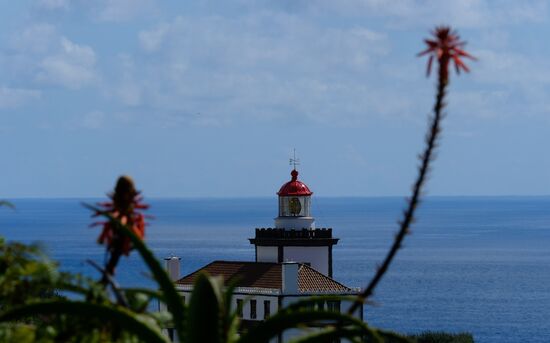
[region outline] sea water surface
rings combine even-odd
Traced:
[[[365,317],[372,325],[407,333],[429,330],[466,331],[473,333],[477,342],[550,342],[550,197],[429,197],[423,202],[414,225],[395,261],[377,289],[373,300],[377,306],[365,306]],[[148,212],[155,217],[147,229],[147,242],[159,258],[174,254],[182,258],[182,274],[187,274],[214,260],[254,260],[254,250],[246,238],[253,237],[255,227],[270,227],[277,212],[277,201],[274,197],[243,199],[147,199],[152,206]],[[312,210],[318,227],[332,227],[334,235],[341,239],[334,249],[334,278],[349,286],[364,287],[391,244],[404,201],[397,197],[351,198],[331,198],[315,197]],[[95,243],[100,229],[87,227],[92,221],[89,211],[80,206],[81,201],[94,202],[94,199],[22,199],[13,201],[18,210],[0,209],[0,234],[11,241],[41,242],[53,258],[59,261],[62,270],[97,275],[85,261],[91,259],[101,263],[104,257],[104,249]],[[125,286],[155,286],[136,253],[120,262],[116,278]]]

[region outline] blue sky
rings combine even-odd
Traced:
[[[544,1],[407,1],[403,0],[273,1],[34,0],[0,2],[0,143],[2,147],[0,198],[101,196],[111,189],[118,174],[131,174],[147,197],[225,197],[272,196],[289,177],[288,159],[295,147],[301,160],[301,177],[319,196],[356,196],[405,195],[410,189],[433,97],[434,79],[425,78],[425,60],[414,57],[423,47],[422,40],[435,25],[448,24],[456,28],[479,61],[469,63],[472,73],[452,78],[441,146],[428,188],[430,195],[550,195],[550,93],[549,4]]]

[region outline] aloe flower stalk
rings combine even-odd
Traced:
[[[369,283],[350,308],[348,313],[352,313],[373,294],[376,287],[388,269],[397,252],[401,248],[404,238],[409,232],[410,227],[415,219],[414,214],[419,203],[428,174],[430,170],[430,165],[434,158],[434,152],[438,144],[445,101],[446,90],[449,82],[449,63],[454,62],[457,75],[462,70],[469,72],[468,68],[462,61],[461,57],[476,59],[462,49],[466,42],[461,42],[458,34],[449,27],[441,26],[432,31],[433,38],[424,40],[428,47],[417,56],[430,55],[427,66],[427,75],[429,76],[434,58],[438,64],[438,76],[436,96],[433,113],[429,120],[429,127],[425,139],[425,150],[419,157],[420,161],[417,178],[412,188],[412,194],[408,201],[408,207],[404,210],[402,220],[398,221],[399,229],[393,243],[384,260]]]
[[[114,220],[93,223],[92,226],[103,226],[102,232],[98,238],[98,243],[105,245],[109,258],[105,266],[105,272],[110,275],[114,275],[116,265],[122,255],[128,255],[133,248],[130,238],[122,234],[115,226],[118,225],[125,225],[142,240],[145,233],[145,216],[139,210],[147,209],[148,205],[142,203],[142,198],[136,189],[133,180],[128,176],[121,176],[118,180],[113,193],[109,195],[111,201],[97,204],[103,209],[98,211],[93,215],[94,217],[107,215]],[[108,282],[107,275],[104,275],[103,281]]]

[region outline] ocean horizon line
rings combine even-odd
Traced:
[[[275,198],[276,194],[272,195],[252,196],[143,196],[150,200],[233,200],[256,199],[268,199]],[[424,195],[423,199],[430,199],[459,198],[463,199],[472,198],[501,198],[499,199],[511,198],[515,199],[522,198],[550,198],[550,194],[530,194],[520,195],[511,194],[503,195],[442,195],[436,194],[434,195]],[[73,200],[77,201],[92,200],[92,201],[106,199],[107,195],[103,196],[32,196],[10,197],[3,196],[2,199],[9,201],[30,200]],[[316,199],[352,199],[401,198],[406,199],[409,195],[323,195],[317,195]]]

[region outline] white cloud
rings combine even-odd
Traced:
[[[98,129],[102,127],[104,123],[105,117],[105,113],[97,110],[94,110],[84,115],[81,122],[80,122],[78,126],[89,129]]]
[[[13,34],[10,42],[11,47],[19,53],[24,54],[42,54],[47,52],[51,49],[53,42],[57,39],[58,35],[54,26],[47,23],[35,23]]]
[[[60,40],[60,51],[56,54],[45,57],[40,64],[41,69],[37,76],[37,80],[48,83],[60,85],[72,89],[78,89],[91,83],[96,80],[96,73],[94,68],[96,60],[95,53],[91,47],[74,43],[63,36]]]
[[[470,28],[465,38],[483,48],[473,52],[481,61],[472,64],[473,72],[468,82],[478,88],[470,93],[454,91],[467,108],[481,108],[471,114],[486,117],[506,106],[505,98],[511,96],[538,101],[541,97],[529,82],[544,88],[550,86],[550,66],[544,59],[509,52],[515,36],[502,27],[540,21],[548,11],[544,2],[487,1],[467,0],[455,2],[398,0],[394,1],[362,0],[322,1],[313,5],[306,1],[285,5],[268,3],[246,2],[221,6],[213,10],[203,10],[213,4],[207,0],[195,7],[204,8],[143,29],[142,15],[154,12],[156,5],[150,0],[101,0],[91,5],[78,2],[69,4],[91,10],[100,20],[120,22],[138,18],[132,25],[140,49],[117,60],[107,61],[112,67],[101,90],[109,99],[116,99],[123,113],[150,111],[174,124],[223,125],[241,120],[278,121],[285,119],[351,126],[364,123],[375,115],[409,117],[426,111],[432,90],[427,82],[425,88],[418,88],[424,65],[415,60],[409,39],[410,27],[426,29],[444,18],[454,25]],[[73,36],[62,34],[49,24],[36,24],[18,33],[12,44],[19,61],[15,67],[5,69],[46,85],[52,84],[76,90],[96,83],[101,80],[96,51]],[[493,87],[497,84],[503,88],[492,92],[476,91],[486,86]],[[61,0],[44,0],[54,7],[69,3]],[[121,34],[113,31],[113,42],[128,33]],[[409,54],[406,59],[395,54]],[[419,51],[422,35],[418,40]]]
[[[98,15],[100,20],[114,22],[122,22],[131,20],[141,16],[148,16],[157,10],[154,0],[103,0],[100,4],[101,8]]]
[[[362,167],[367,167],[371,166],[365,154],[359,150],[356,146],[351,144],[347,144],[344,148],[345,149],[343,152],[343,157],[350,161],[355,165]]]
[[[0,86],[0,109],[5,108],[12,108],[20,106],[35,100],[40,99],[41,95],[41,91],[37,90],[22,89],[16,88],[10,88],[6,86]]]
[[[117,95],[121,101],[124,105],[133,107],[137,106],[141,104],[142,89],[138,84],[131,82],[125,82],[119,85],[117,89]]]
[[[49,10],[68,9],[70,4],[70,0],[36,0],[38,1],[36,3],[37,7]]]
[[[462,28],[493,28],[497,26],[506,26],[525,23],[537,23],[545,21],[548,16],[548,3],[542,0],[521,1],[509,0],[490,1],[486,0],[472,0],[450,1],[431,0],[427,1],[415,0],[341,0],[337,1],[325,0],[321,3],[317,2],[310,4],[309,11],[337,13],[341,15],[355,15],[359,14],[365,17],[377,17],[384,18],[387,24],[394,27],[429,27],[440,24],[448,24]]]
[[[121,103],[127,106],[134,107],[138,106],[142,104],[141,100],[143,91],[143,88],[141,84],[141,80],[139,81],[134,78],[135,68],[135,62],[131,56],[123,54],[123,55],[118,56],[119,70],[121,71],[120,80],[114,83],[115,85],[112,94],[116,96]]]
[[[117,94],[122,104],[134,105],[139,96],[140,104],[184,118],[180,122],[202,125],[220,125],[250,117],[260,120],[273,120],[285,116],[299,116],[302,120],[325,121],[345,123],[340,117],[353,117],[352,123],[361,118],[363,109],[349,105],[354,99],[378,101],[369,95],[370,89],[364,86],[364,77],[376,71],[376,60],[389,53],[388,36],[361,25],[347,27],[329,26],[323,27],[297,16],[263,11],[237,18],[216,16],[198,17],[192,16],[180,17],[139,33],[138,39],[141,46],[149,55],[146,60],[135,59],[136,67],[122,69],[124,74],[111,93]],[[199,119],[189,113],[204,113]]]
[[[479,61],[476,65],[476,72],[473,76],[481,82],[511,86],[522,86],[536,84],[545,84],[550,85],[550,61],[546,58],[541,58],[537,56],[530,56],[515,52],[511,52],[507,50],[492,50],[485,49],[474,52]]]
[[[514,95],[508,90],[480,90],[476,91],[455,91],[450,96],[450,104],[457,110],[452,112],[456,115],[478,118],[497,118],[510,115],[510,108],[507,100]]]
[[[92,47],[82,44],[78,44],[61,35],[53,25],[44,23],[38,23],[29,26],[22,30],[13,34],[10,41],[12,52],[8,54],[0,55],[0,62],[13,82],[24,83],[30,83],[51,84],[65,87],[71,89],[78,89],[91,84],[99,79],[96,67],[96,54]]]
[[[139,33],[138,40],[142,49],[148,54],[145,60],[136,59],[137,64],[117,89],[121,103],[132,106],[139,95],[140,104],[182,119],[171,121],[191,124],[199,122],[190,113],[200,112],[207,115],[200,122],[221,125],[248,119],[284,122],[288,119],[332,125],[354,126],[364,124],[374,116],[397,117],[423,121],[431,99],[430,83],[426,82],[424,88],[418,86],[423,77],[424,62],[413,59],[416,48],[405,61],[392,52],[404,53],[403,48],[394,48],[392,44],[403,46],[406,26],[430,26],[433,21],[444,17],[471,29],[467,38],[474,39],[470,34],[480,33],[475,46],[484,48],[471,51],[479,58],[478,62],[467,61],[474,73],[468,75],[469,91],[453,88],[452,104],[461,103],[455,111],[473,118],[490,118],[511,115],[523,106],[536,112],[548,112],[540,104],[544,102],[543,94],[550,85],[550,64],[544,59],[510,52],[511,37],[505,29],[486,29],[489,25],[502,26],[539,21],[547,6],[540,2],[503,2],[501,8],[494,3],[471,0],[453,3],[430,2],[433,6],[424,6],[415,1],[350,1],[328,2],[316,8],[298,7],[299,14],[270,9],[243,10],[240,16],[182,16]],[[320,12],[330,13],[333,9],[345,18],[357,16],[379,16],[394,29],[379,31],[355,20],[340,22],[319,22]],[[511,98],[522,106],[512,107],[506,101]],[[421,36],[417,42],[420,51]]]
[[[157,28],[147,31],[141,31],[138,36],[140,44],[143,49],[148,52],[152,52],[157,51],[163,42],[168,32],[170,26],[166,24],[160,24]]]
[[[542,56],[530,55],[508,49],[499,48],[494,50],[486,49],[475,50],[471,52],[478,58],[478,62],[468,62],[472,70],[471,74],[467,76],[470,86],[466,89],[459,88],[450,93],[450,104],[456,113],[463,116],[482,119],[531,116],[546,116],[549,112],[547,104],[547,95],[550,90],[550,61]]]

